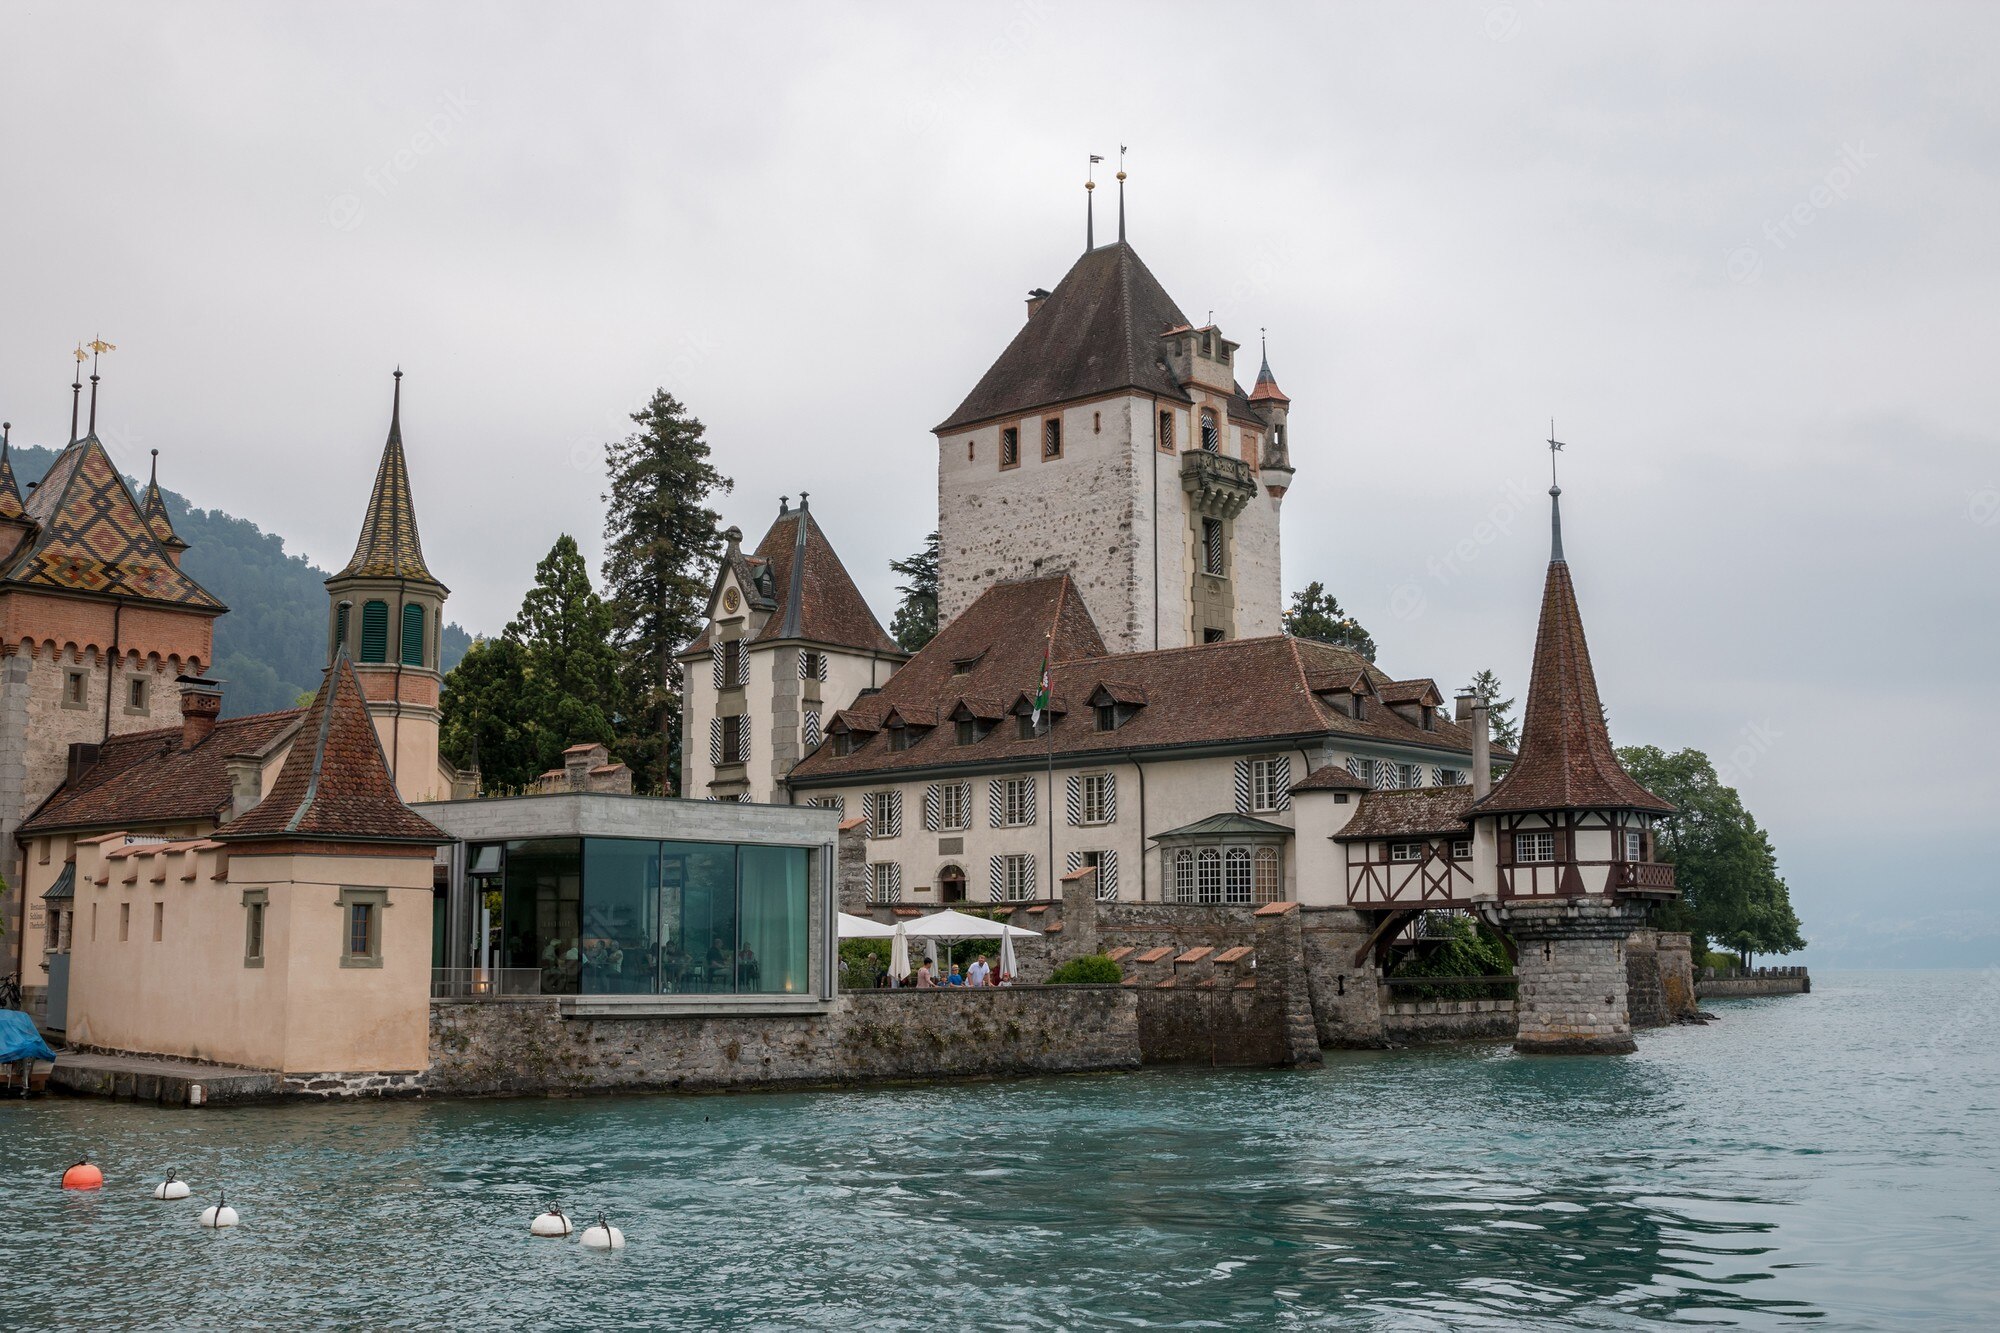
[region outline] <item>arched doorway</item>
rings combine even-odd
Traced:
[[[941,903],[959,903],[967,900],[967,878],[963,869],[954,864],[945,866],[939,873],[937,878]]]

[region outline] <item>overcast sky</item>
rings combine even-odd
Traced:
[[[385,431],[392,367],[406,369],[405,435],[429,562],[454,589],[449,614],[477,632],[501,628],[559,532],[601,551],[601,444],[661,385],[696,411],[735,490],[720,507],[755,540],[784,495],[803,490],[885,623],[895,596],[886,561],[916,548],[935,521],[935,425],[952,410],[1017,328],[1028,288],[1053,285],[1081,251],[1085,157],[1130,144],[1130,239],[1181,306],[1253,349],[1261,326],[1292,408],[1296,484],[1285,504],[1286,587],[1322,579],[1379,639],[1385,669],[1455,687],[1484,665],[1523,689],[1545,559],[1548,418],[1564,440],[1565,538],[1616,740],[1707,749],[1771,828],[1818,960],[2000,960],[1995,874],[2000,456],[1992,313],[2000,306],[1996,12],[1978,7],[1481,4],[1394,7],[996,6],[188,6],[16,3],[0,10],[0,407],[21,443],[60,445],[67,434],[69,348],[97,332],[108,340],[101,431],[130,472],[160,448],[163,483],[277,532],[323,567],[345,561]]]

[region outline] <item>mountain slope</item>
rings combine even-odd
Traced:
[[[183,557],[183,567],[231,609],[216,621],[213,673],[229,683],[224,693],[224,716],[234,716],[296,706],[300,695],[318,688],[326,652],[327,595],[323,583],[329,575],[300,556],[286,553],[283,538],[223,511],[192,508],[180,494],[163,488],[162,493],[175,530],[191,546]],[[27,445],[10,451],[17,480],[23,488],[43,477],[57,454],[52,450]],[[462,657],[472,637],[456,623],[445,625],[440,646],[442,667],[448,672]],[[136,495],[143,495],[144,485],[127,477]]]

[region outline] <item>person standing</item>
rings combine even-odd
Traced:
[[[966,984],[973,987],[984,987],[990,984],[990,969],[986,957],[982,955],[974,959],[967,971]]]
[[[935,988],[936,982],[931,963],[927,958],[916,973],[916,987],[921,989],[926,988]]]

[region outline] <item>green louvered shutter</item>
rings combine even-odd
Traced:
[[[372,600],[365,603],[363,607],[361,632],[360,661],[367,663],[382,663],[387,661],[388,608],[385,601]]]
[[[349,627],[349,606],[345,603],[337,605],[334,633],[334,647],[335,651],[346,644]]]
[[[422,667],[425,661],[424,650],[425,615],[422,604],[408,603],[403,607],[400,646],[400,658],[403,665]]]

